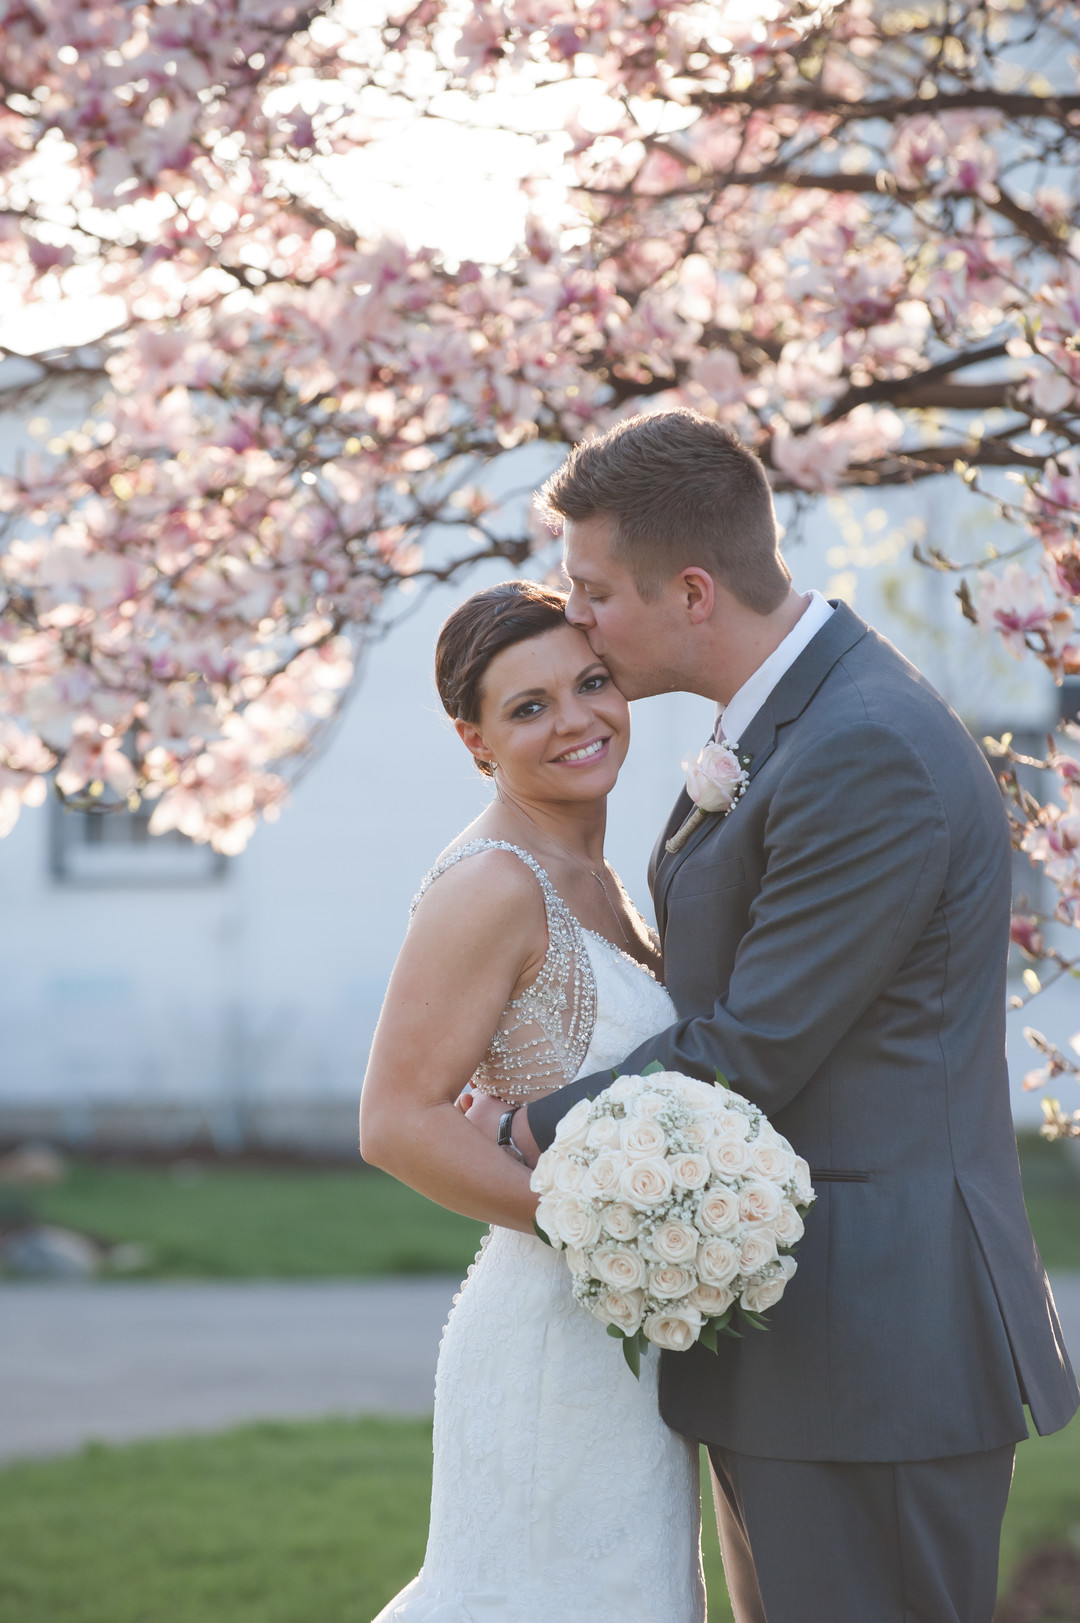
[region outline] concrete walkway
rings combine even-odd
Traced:
[[[0,1460],[68,1452],[91,1440],[119,1442],[155,1435],[217,1430],[246,1420],[374,1413],[422,1414],[430,1411],[439,1339],[459,1280],[444,1277],[407,1280],[185,1283],[115,1282],[0,1284]]]
[[[371,1413],[422,1414],[430,1411],[438,1342],[458,1281],[445,1278],[371,1281],[186,1284],[155,1283],[0,1284],[0,1461],[68,1452],[91,1440],[121,1442],[147,1436],[218,1430],[243,1421]],[[1080,1367],[1080,1273],[1055,1277],[1055,1294],[1075,1363]]]

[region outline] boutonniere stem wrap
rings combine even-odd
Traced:
[[[752,757],[739,755],[736,749],[710,741],[696,756],[681,762],[687,778],[687,793],[696,804],[676,833],[665,843],[668,854],[677,854],[690,836],[710,815],[727,815],[745,792],[749,779],[747,769]]]

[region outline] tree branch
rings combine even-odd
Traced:
[[[728,106],[750,110],[792,107],[838,116],[846,120],[881,120],[889,122],[906,117],[950,111],[987,109],[997,111],[1009,118],[1048,118],[1060,122],[1080,109],[1080,95],[1043,96],[997,91],[989,86],[974,86],[961,91],[945,92],[935,89],[933,96],[909,95],[854,101],[822,91],[817,85],[786,83],[755,92],[754,86],[744,91],[708,92],[689,96],[689,102],[707,111]]]

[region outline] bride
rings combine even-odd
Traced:
[[[646,1357],[637,1383],[602,1324],[573,1299],[564,1258],[535,1236],[529,1175],[510,1142],[498,1149],[467,1124],[468,1084],[515,1107],[613,1063],[675,1018],[674,1006],[658,979],[657,947],[603,854],[606,802],[629,745],[629,708],[583,634],[564,620],[565,593],[513,580],[477,593],[449,617],[437,642],[436,675],[440,696],[464,744],[496,789],[491,805],[455,840],[423,882],[379,1019],[361,1102],[361,1150],[367,1159],[451,1210],[494,1221],[445,1326],[436,1377],[433,1487],[426,1557],[420,1575],[383,1609],[374,1623],[704,1623],[705,1606],[700,1557],[697,1446],[666,1428],[657,1411],[657,1357]]]

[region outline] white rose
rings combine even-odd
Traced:
[[[554,1215],[556,1230],[567,1245],[582,1248],[592,1247],[600,1237],[600,1219],[594,1208],[587,1202],[572,1193],[557,1197]]]
[[[587,1139],[588,1125],[588,1117],[591,1101],[584,1099],[577,1102],[557,1124],[555,1135],[555,1141],[564,1151],[583,1147]]]
[[[561,1249],[565,1243],[558,1229],[557,1220],[558,1197],[551,1194],[545,1194],[540,1199],[535,1214],[535,1223],[549,1238],[555,1249]]]
[[[810,1169],[808,1163],[801,1157],[796,1157],[794,1162],[793,1179],[797,1204],[804,1206],[810,1204],[815,1197],[810,1175]]]
[[[565,1256],[568,1268],[572,1274],[588,1278],[592,1277],[588,1254],[581,1247],[567,1246]]]
[[[608,1289],[601,1294],[593,1311],[603,1322],[613,1324],[629,1337],[641,1327],[644,1309],[644,1293],[638,1289],[627,1291]]]
[[[651,1236],[651,1248],[657,1261],[680,1264],[693,1262],[698,1246],[698,1235],[696,1230],[688,1224],[677,1220],[668,1220],[658,1226]]]
[[[715,1137],[707,1147],[707,1154],[711,1168],[721,1175],[730,1177],[742,1175],[750,1169],[750,1150],[745,1141],[728,1137]]]
[[[746,780],[746,774],[733,750],[715,742],[709,742],[696,755],[681,762],[686,775],[688,796],[704,811],[710,813],[725,812],[732,806],[738,789]]]
[[[641,1076],[624,1076],[617,1079],[606,1089],[601,1097],[625,1103],[634,1098],[640,1093],[644,1085]]]
[[[751,1311],[761,1313],[773,1307],[781,1298],[788,1282],[798,1267],[792,1257],[781,1257],[765,1278],[746,1286],[742,1295],[742,1304]]]
[[[756,1143],[785,1149],[790,1151],[790,1146],[783,1137],[765,1117],[759,1123]]]
[[[710,1167],[706,1156],[694,1153],[685,1153],[672,1156],[669,1161],[675,1187],[693,1191],[700,1189],[707,1183],[710,1173]]]
[[[776,1241],[772,1231],[764,1227],[751,1230],[742,1240],[739,1253],[739,1271],[746,1275],[754,1274],[776,1258]]]
[[[605,1115],[590,1123],[586,1141],[588,1147],[601,1150],[614,1148],[618,1146],[620,1139],[620,1124],[614,1117]]]
[[[685,1296],[699,1283],[694,1269],[669,1263],[658,1263],[648,1273],[648,1289],[651,1295],[660,1301],[672,1301]]]
[[[734,1191],[724,1186],[715,1186],[705,1190],[698,1204],[697,1220],[702,1230],[709,1234],[721,1236],[731,1233],[738,1226],[739,1216],[738,1197]]]
[[[623,1153],[631,1161],[662,1156],[667,1148],[667,1138],[662,1128],[650,1117],[631,1119],[623,1123],[621,1129],[621,1142]]]
[[[561,1193],[576,1193],[581,1187],[586,1169],[582,1162],[572,1157],[561,1157],[556,1168],[554,1183],[555,1190]]]
[[[711,1115],[715,1113],[719,1091],[714,1085],[693,1077],[681,1076],[677,1085],[680,1096],[692,1109]]]
[[[662,1092],[651,1088],[640,1096],[636,1102],[632,1113],[634,1118],[638,1120],[643,1120],[651,1118],[664,1111],[671,1108],[672,1100],[666,1091]]]
[[[804,1223],[796,1207],[789,1202],[785,1202],[780,1216],[772,1226],[778,1245],[788,1247],[795,1245],[804,1235]]]
[[[664,1349],[683,1352],[695,1343],[702,1324],[701,1310],[688,1302],[676,1308],[667,1308],[649,1315],[644,1324],[644,1332],[649,1341]]]
[[[730,1289],[702,1281],[690,1295],[689,1301],[701,1311],[708,1318],[719,1317],[724,1314],[734,1301],[734,1295]]]
[[[628,1206],[618,1203],[607,1206],[602,1212],[601,1219],[603,1232],[615,1240],[626,1241],[636,1237],[640,1228],[640,1219]]]
[[[782,1144],[763,1143],[760,1137],[751,1147],[751,1168],[759,1177],[779,1183],[784,1183],[791,1177],[794,1170],[794,1154]]]
[[[746,1140],[749,1135],[749,1122],[746,1116],[737,1111],[725,1106],[716,1115],[714,1119],[715,1132],[724,1139]]]
[[[605,1152],[600,1154],[586,1169],[581,1184],[581,1194],[590,1199],[602,1198],[614,1195],[618,1185],[623,1164],[621,1158],[613,1154]]]
[[[762,1182],[749,1182],[742,1187],[739,1196],[739,1208],[742,1219],[749,1224],[772,1224],[779,1218],[783,1203],[783,1198],[779,1190],[770,1184]]]
[[[644,1286],[647,1278],[646,1264],[638,1251],[624,1247],[601,1246],[592,1253],[591,1268],[594,1275],[604,1283],[620,1291],[634,1290]]]
[[[554,1187],[555,1173],[558,1157],[548,1150],[541,1155],[530,1179],[530,1186],[533,1191],[541,1195],[549,1193]]]
[[[729,1239],[711,1238],[701,1241],[696,1254],[696,1266],[702,1282],[718,1287],[727,1286],[740,1271],[740,1249]]]
[[[622,1198],[632,1206],[649,1208],[659,1206],[670,1197],[673,1187],[672,1175],[666,1161],[658,1157],[632,1161],[624,1170],[621,1176],[619,1188]]]

